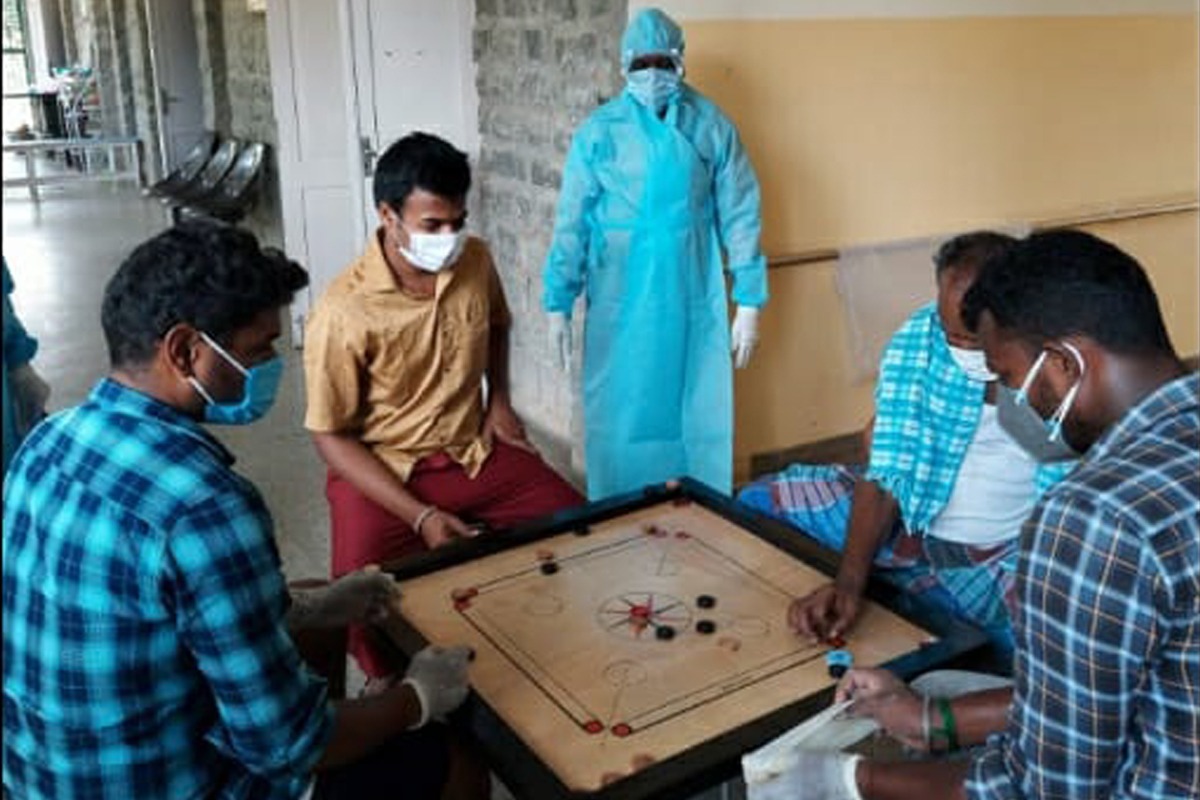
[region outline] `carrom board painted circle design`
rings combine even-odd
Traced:
[[[601,628],[611,634],[632,639],[654,639],[656,632],[677,632],[687,628],[691,624],[692,615],[684,601],[669,594],[633,591],[620,594],[604,601],[597,613],[597,621]],[[660,641],[666,637],[659,636]]]

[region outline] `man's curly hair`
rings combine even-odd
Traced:
[[[150,239],[133,250],[106,286],[102,309],[102,324],[113,368],[143,364],[151,360],[162,337],[175,325],[184,322],[223,342],[235,331],[247,325],[261,312],[290,304],[296,292],[308,285],[307,273],[279,250],[261,247],[252,233],[222,223],[203,221],[186,221]]]

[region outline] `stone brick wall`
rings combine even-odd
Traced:
[[[94,68],[100,109],[91,111],[87,125],[87,133],[117,136],[138,135],[143,139],[143,168],[150,179],[156,176],[158,163],[157,130],[152,108],[153,97],[143,4],[138,0],[64,0],[59,9],[64,24],[63,35],[65,56],[67,64],[82,64]]]
[[[108,4],[99,0],[69,0],[64,5],[64,18],[70,21],[72,28],[71,46],[68,51],[69,64],[86,66],[93,69],[99,100],[100,114],[93,108],[87,122],[87,132],[92,133],[111,133],[112,118],[117,111],[116,88],[117,78],[112,56],[111,37],[108,33]]]
[[[277,246],[283,245],[281,206],[273,151],[277,141],[277,128],[273,112],[265,14],[248,12],[246,0],[194,0],[194,10],[201,54],[201,71],[205,78],[205,116],[207,124],[221,135],[247,141],[265,142],[271,148],[257,206],[242,224],[257,234],[264,242]]]
[[[108,130],[114,133],[132,132],[135,128],[135,94],[133,88],[131,41],[129,41],[130,30],[124,23],[127,18],[127,0],[106,0],[107,16],[110,21],[108,33],[113,62],[112,66],[115,107],[115,113],[110,115]]]
[[[133,106],[131,133],[135,133],[143,140],[143,160],[144,174],[151,180],[161,179],[161,161],[158,124],[154,109],[155,95],[145,4],[136,0],[125,0],[125,18],[124,25],[126,41],[125,55],[129,66],[131,95],[129,99]]]
[[[78,52],[77,33],[75,23],[75,0],[62,0],[59,7],[60,16],[63,33],[63,45],[64,59],[66,63],[76,63],[78,59]]]
[[[206,125],[214,131],[230,131],[230,107],[227,84],[227,61],[225,57],[224,28],[221,0],[193,0],[193,7],[200,59],[200,71],[204,81],[204,109]]]
[[[228,128],[222,131],[245,141],[266,142],[270,150],[258,203],[251,214],[243,224],[252,230],[264,241],[275,246],[283,246],[282,215],[274,149],[278,140],[277,127],[273,112],[271,80],[268,53],[266,14],[248,12],[246,0],[222,0],[222,16],[226,93],[228,105]]]
[[[474,55],[477,68],[481,153],[476,169],[482,232],[492,247],[514,317],[511,367],[514,403],[552,462],[578,475],[582,468],[582,417],[578,385],[556,367],[547,339],[546,318],[541,309],[541,269],[550,241],[563,162],[574,130],[592,110],[620,90],[619,40],[627,19],[626,0],[476,0]],[[577,309],[575,322],[578,341],[582,314]]]
[[[138,135],[144,143],[146,175],[153,180],[159,176],[158,134],[147,20],[143,0],[63,0],[62,13],[69,58],[95,67],[103,112],[91,130],[112,135]],[[245,0],[191,0],[200,54],[206,125],[223,136],[264,142],[273,148],[278,138],[273,113],[267,48],[265,14],[248,12]],[[282,246],[282,221],[273,153],[268,161],[259,204],[244,224],[271,245]]]

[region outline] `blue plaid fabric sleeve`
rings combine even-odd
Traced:
[[[1194,375],[1168,385],[1146,401],[1090,451],[1077,470],[1048,492],[1024,528],[1017,582],[1015,692],[1007,731],[995,737],[974,765],[966,787],[970,798],[1200,798],[1200,416],[1197,405],[1197,381]]]
[[[267,510],[255,489],[231,469],[233,457],[196,422],[147,396],[106,379],[82,406],[54,415],[31,434],[13,462],[4,485],[3,566],[3,783],[13,797],[29,798],[298,798],[333,728],[325,683],[305,670],[282,624],[289,600]]]
[[[284,626],[288,593],[258,494],[222,492],[196,507],[174,527],[169,538],[170,582],[180,640],[195,659],[217,706],[217,717],[205,736],[221,753],[274,784],[307,775],[319,757],[331,732],[325,683],[310,678]]]

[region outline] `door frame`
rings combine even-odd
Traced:
[[[173,154],[178,162],[186,153],[175,153],[168,129],[169,109],[164,108],[163,98],[165,94],[160,56],[165,49],[159,38],[161,27],[158,23],[161,12],[160,0],[143,0],[143,11],[146,21],[146,42],[150,64],[150,78],[152,87],[151,100],[157,133],[159,169],[164,177],[171,172]],[[205,85],[200,60],[201,45],[195,21],[194,6],[192,2],[182,2],[187,6],[197,58],[196,65],[197,80],[195,101],[201,123],[201,130],[207,127],[205,108]]]
[[[372,52],[375,42],[370,17],[370,0],[273,0],[267,5],[268,44],[271,63],[273,102],[278,130],[278,154],[285,249],[295,258],[306,265],[311,254],[321,248],[311,237],[322,236],[321,226],[308,224],[304,205],[303,154],[298,154],[297,131],[302,122],[292,38],[293,10],[303,3],[336,3],[337,30],[327,31],[327,45],[337,50],[343,90],[341,107],[322,108],[322,113],[339,114],[345,137],[344,178],[352,206],[349,223],[339,221],[336,236],[348,235],[340,226],[348,224],[354,229],[349,232],[355,242],[365,241],[375,227],[375,215],[370,203],[367,169],[367,150],[379,150]],[[443,6],[454,14],[460,33],[462,84],[452,95],[461,98],[463,124],[467,129],[460,144],[475,163],[479,148],[478,101],[475,89],[471,28],[474,20],[474,0],[449,0]],[[301,347],[304,320],[314,300],[312,288],[298,295],[291,309],[293,341]]]

